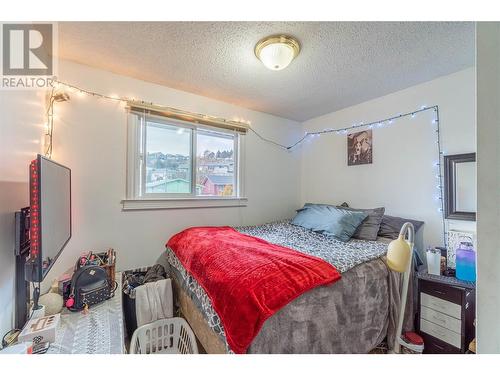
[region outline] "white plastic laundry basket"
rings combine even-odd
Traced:
[[[186,321],[182,318],[174,317],[159,320],[142,326],[137,328],[133,334],[130,346],[130,354],[198,354],[198,350],[194,334]]]

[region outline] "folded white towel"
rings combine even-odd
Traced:
[[[160,319],[173,317],[173,301],[171,279],[163,279],[155,282],[147,283],[138,287],[135,289],[136,297],[135,303],[136,305],[136,311],[137,325],[138,327]]]

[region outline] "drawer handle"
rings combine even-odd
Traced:
[[[441,295],[445,295],[447,293],[440,290],[433,289],[434,292]]]
[[[444,350],[444,347],[436,343],[433,343],[433,345],[442,350]]]
[[[437,329],[433,329],[435,328],[431,329],[431,332],[436,335],[443,335],[445,334]]]
[[[437,321],[444,323],[446,323],[446,320],[435,315],[431,316]]]
[[[436,307],[440,308],[444,308],[446,307],[441,304],[443,303],[437,302],[432,302],[431,304]]]

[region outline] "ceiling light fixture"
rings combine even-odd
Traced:
[[[255,54],[260,61],[269,69],[274,70],[281,70],[287,67],[291,62],[300,52],[300,46],[298,41],[292,37],[287,35],[272,35],[274,36],[269,36],[259,41],[255,47]]]

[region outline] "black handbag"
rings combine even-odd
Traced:
[[[112,285],[105,269],[99,266],[90,265],[78,268],[73,275],[71,282],[71,293],[67,301],[66,306],[73,311],[78,311],[104,301],[112,297],[113,297],[117,285]]]

